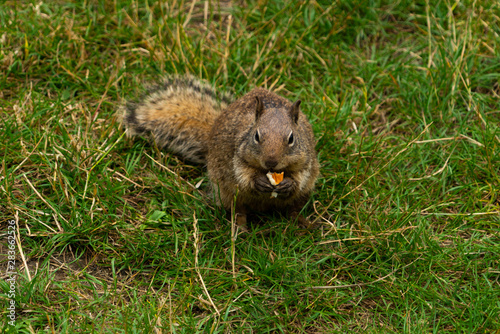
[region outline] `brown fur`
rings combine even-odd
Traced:
[[[139,135],[151,136],[158,146],[165,148],[181,156],[187,160],[197,163],[206,163],[208,137],[213,124],[221,109],[226,108],[232,97],[227,94],[220,94],[214,91],[210,85],[193,77],[167,77],[159,84],[149,88],[144,99],[138,103],[128,103],[123,109],[122,121],[128,136]]]
[[[300,100],[293,104],[288,100],[262,88],[255,89],[229,105],[229,96],[216,93],[210,86],[191,77],[166,78],[164,83],[153,88],[141,103],[127,105],[124,112],[123,121],[128,134],[150,134],[158,145],[166,148],[190,161],[207,164],[208,173],[217,201],[229,211],[236,197],[236,213],[240,224],[246,223],[246,213],[274,210],[287,212],[295,218],[310,196],[319,173],[319,165],[315,149],[315,142],[312,128],[306,117],[299,109]],[[265,176],[268,171],[284,172],[284,181],[277,186],[271,186]],[[278,198],[271,198],[271,191],[278,192]]]
[[[307,201],[312,191],[319,172],[319,165],[314,147],[315,143],[312,128],[305,115],[299,111],[297,125],[289,114],[293,103],[261,87],[252,91],[232,104],[219,115],[210,134],[208,152],[208,173],[224,208],[230,208],[236,195],[236,213],[240,215],[243,222],[247,213],[257,211],[279,210],[295,214],[299,212]],[[256,191],[255,178],[266,174],[269,170],[284,172],[285,178],[292,179],[293,189],[288,195],[271,198],[269,192]],[[256,121],[257,96],[264,103],[264,111]],[[263,141],[259,146],[252,145],[254,133],[258,128]],[[290,149],[286,140],[291,130],[295,134],[296,145]],[[278,161],[276,166],[268,168],[265,161]]]

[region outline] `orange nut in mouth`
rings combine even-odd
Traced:
[[[268,172],[266,175],[272,185],[275,186],[282,182],[284,177],[284,172],[279,173],[273,172]]]
[[[282,182],[284,177],[284,172],[279,173],[273,172],[268,172],[266,175],[269,180],[271,184],[271,185],[275,186]],[[273,191],[271,194],[271,198],[277,198],[278,194],[278,193]]]

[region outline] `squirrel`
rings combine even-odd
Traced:
[[[139,102],[129,102],[124,105],[121,117],[127,135],[151,136],[158,146],[179,155],[185,160],[206,165],[216,204],[222,205],[229,213],[234,206],[237,226],[246,229],[247,214],[274,210],[288,214],[302,224],[306,224],[306,220],[299,213],[310,197],[319,173],[319,166],[312,127],[304,113],[300,111],[300,99],[294,103],[266,89],[256,88],[234,101],[230,94],[218,92],[209,84],[192,76],[172,76],[151,87]],[[272,185],[267,173],[283,173],[283,180],[276,185]]]

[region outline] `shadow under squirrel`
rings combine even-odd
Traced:
[[[140,102],[128,102],[123,109],[122,121],[128,135],[142,135],[151,136],[158,146],[169,150],[192,162],[206,164],[212,189],[218,205],[222,205],[229,213],[236,195],[235,211],[237,224],[244,229],[248,213],[278,210],[305,225],[306,221],[299,213],[309,198],[319,173],[319,166],[312,127],[306,117],[300,110],[300,99],[294,103],[266,89],[256,88],[233,102],[232,95],[218,92],[209,84],[190,76],[166,77],[161,83],[151,87]],[[268,172],[284,172],[284,179],[274,187],[266,176]]]

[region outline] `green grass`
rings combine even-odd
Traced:
[[[249,4],[220,2],[118,0],[114,1],[36,2],[5,1],[0,7],[0,230],[1,278],[7,278],[7,224],[15,218],[20,242],[16,252],[17,317],[14,328],[0,320],[2,331],[25,333],[57,332],[152,333],[319,333],[350,332],[391,333],[499,332],[500,324],[500,6],[496,0],[467,1],[342,1],[253,1]],[[270,87],[291,100],[299,99],[315,130],[322,174],[305,213],[322,228],[306,232],[278,215],[259,215],[247,234],[232,238],[231,224],[223,213],[191,185],[208,183],[202,166],[189,165],[142,139],[126,139],[114,116],[122,101],[139,97],[144,85],[168,73],[191,73],[239,96],[258,86]],[[0,318],[7,320],[9,284],[0,280]]]

